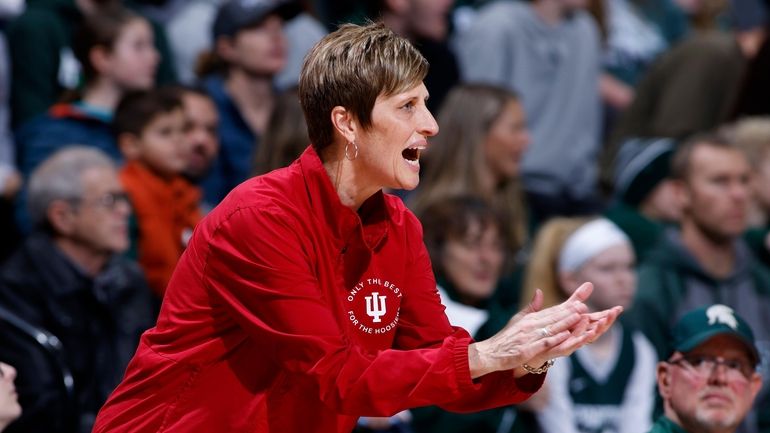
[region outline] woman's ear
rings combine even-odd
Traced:
[[[331,112],[331,121],[338,133],[344,137],[349,142],[355,142],[358,125],[357,124],[354,117],[350,111],[341,106],[335,106]]]

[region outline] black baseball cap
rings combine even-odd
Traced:
[[[285,20],[292,18],[301,12],[301,5],[295,0],[225,0],[220,6],[217,12],[214,22],[212,35],[215,40],[221,36],[233,36],[240,30],[246,27],[256,24],[260,22],[270,15],[274,14],[279,16]]]

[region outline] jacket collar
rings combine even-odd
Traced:
[[[658,420],[657,420],[656,424],[662,426],[666,432],[673,433],[687,433],[683,428],[662,414]]]
[[[144,164],[137,160],[130,160],[124,164],[122,171],[141,180],[141,183],[148,192],[160,195],[172,190],[177,198],[181,197],[186,202],[199,200],[200,196],[200,190],[188,181],[182,175],[177,175],[169,179],[165,179],[152,171]]]
[[[35,232],[28,237],[23,247],[24,253],[37,272],[36,278],[43,280],[47,289],[53,297],[65,297],[81,291],[90,292],[100,303],[107,304],[120,297],[125,290],[131,290],[132,284],[130,277],[122,265],[120,256],[114,255],[109,259],[100,273],[94,277],[88,276],[83,269],[70,259],[56,245],[50,236],[42,232]],[[20,275],[16,277],[23,283],[31,276]]]
[[[73,119],[83,121],[90,121],[103,124],[108,125],[112,122],[113,114],[107,111],[94,106],[89,105],[82,102],[76,102],[74,103],[58,103],[50,107],[48,111],[51,118],[58,119]]]
[[[390,217],[385,197],[381,189],[364,202],[358,212],[356,212],[342,204],[320,158],[311,145],[300,156],[299,161],[304,179],[309,201],[316,216],[323,221],[336,238],[346,245],[357,238],[362,239],[367,249],[375,250],[382,245],[387,236]]]
[[[89,287],[92,283],[92,279],[78,266],[61,251],[47,234],[38,232],[29,236],[23,247],[25,253],[38,271],[39,278],[44,280],[54,296],[64,296],[81,290],[85,287]]]

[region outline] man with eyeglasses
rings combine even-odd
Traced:
[[[649,433],[735,433],[751,408],[763,381],[756,369],[760,359],[752,331],[746,322],[729,307],[721,304],[716,304],[693,310],[682,316],[673,329],[673,352],[668,359],[659,363],[657,369],[657,380],[664,407],[664,413],[656,422]]]
[[[728,130],[692,136],[678,145],[671,161],[672,187],[682,211],[678,227],[668,227],[640,264],[638,275],[639,287],[632,307],[624,317],[634,322],[656,348],[660,360],[670,355],[671,330],[684,313],[704,305],[719,303],[729,306],[752,326],[756,342],[763,359],[761,366],[765,382],[752,411],[743,424],[741,433],[770,432],[770,384],[768,380],[770,361],[770,272],[759,261],[742,237],[747,228],[751,194],[751,164],[745,152],[737,146]]]
[[[36,338],[24,340],[23,336],[5,332],[0,337],[0,359],[14,365],[18,372],[16,387],[24,415],[8,427],[8,432],[90,432],[96,413],[121,378],[142,333],[154,324],[154,307],[150,290],[137,264],[119,255],[128,248],[128,220],[131,209],[113,162],[99,150],[81,146],[71,146],[55,153],[32,173],[28,183],[28,205],[35,230],[0,269],[0,308],[13,313],[15,322],[24,322],[20,329],[36,329]]]

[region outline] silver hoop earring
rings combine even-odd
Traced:
[[[352,161],[356,159],[358,155],[358,147],[356,143],[354,142],[347,142],[346,146],[345,147],[345,158],[349,160],[350,161]],[[350,153],[349,147],[351,143],[353,146],[353,154],[351,158]]]

